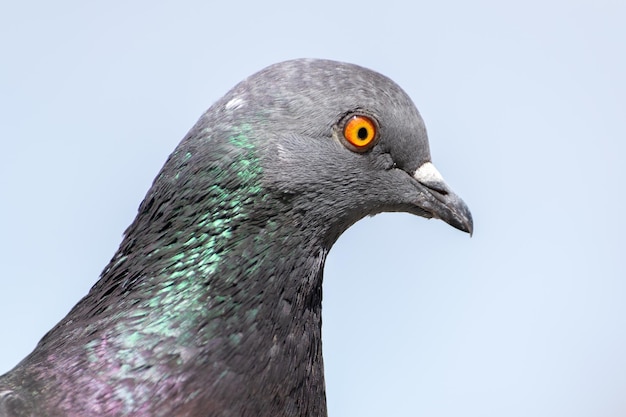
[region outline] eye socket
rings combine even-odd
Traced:
[[[345,140],[345,145],[350,149],[357,152],[364,152],[374,146],[378,137],[378,127],[375,121],[370,117],[363,115],[353,115],[345,121],[343,129],[343,137]]]

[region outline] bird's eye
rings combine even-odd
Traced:
[[[346,120],[343,129],[343,136],[346,142],[348,148],[357,152],[363,152],[371,148],[375,144],[378,137],[378,131],[376,122],[370,117],[363,115],[353,115]]]

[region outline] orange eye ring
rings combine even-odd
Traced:
[[[357,152],[363,152],[371,148],[375,144],[378,137],[378,130],[377,125],[373,119],[364,115],[354,115],[345,122],[343,130],[343,135],[349,148]]]

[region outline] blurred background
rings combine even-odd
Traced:
[[[139,204],[164,161],[205,109],[243,78],[272,63],[298,57],[320,57],[352,62],[377,70],[398,82],[415,101],[428,126],[433,160],[450,185],[470,206],[476,225],[473,239],[441,222],[400,214],[384,214],[363,220],[346,232],[332,249],[325,269],[323,335],[329,414],[333,416],[481,416],[610,417],[626,415],[626,268],[625,264],[626,6],[625,1],[415,2],[255,2],[87,2],[61,1],[4,2],[0,7],[0,176],[0,373],[10,370],[89,289],[116,249]]]

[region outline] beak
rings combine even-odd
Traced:
[[[435,218],[439,218],[455,228],[473,235],[473,221],[472,216],[467,206],[460,197],[453,193],[446,183],[441,175],[431,162],[426,162],[419,167],[413,175],[413,178],[426,188],[426,190],[433,198],[429,204],[422,204],[423,208],[429,212]]]

